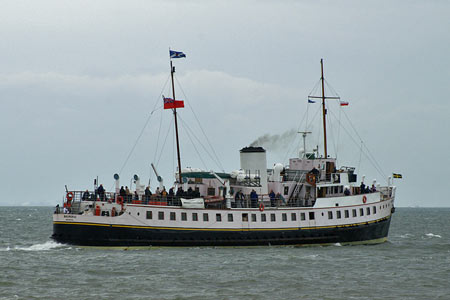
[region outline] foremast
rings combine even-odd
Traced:
[[[182,183],[181,166],[180,150],[179,143],[179,137],[177,119],[177,114],[176,107],[173,108],[174,119],[175,129],[176,139],[177,155],[178,167],[179,183]],[[171,72],[172,90],[172,94],[174,103],[176,101],[174,83],[174,78],[175,68],[173,65],[172,60],[171,58],[170,61]],[[172,54],[171,57],[172,58]]]

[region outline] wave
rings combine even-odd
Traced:
[[[0,251],[9,251],[13,250],[28,251],[47,251],[64,246],[64,245],[57,243],[53,241],[46,241],[48,242],[37,244],[36,244],[29,246],[16,246],[12,247],[8,246],[6,248],[0,249]]]
[[[427,235],[425,236],[432,238],[433,237],[442,238],[442,236],[440,235],[435,234],[431,233],[424,234]]]

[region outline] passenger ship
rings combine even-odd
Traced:
[[[100,193],[96,190],[89,192],[89,197],[83,197],[83,191],[67,191],[63,210],[58,205],[53,216],[53,239],[62,243],[90,246],[234,246],[340,244],[360,244],[380,243],[386,241],[393,212],[396,188],[389,176],[386,187],[376,183],[370,191],[360,186],[354,167],[336,167],[336,159],[328,156],[326,145],[325,103],[327,98],[324,92],[323,64],[321,59],[322,96],[314,97],[322,100],[324,140],[324,153],[321,157],[317,151],[310,153],[304,151],[296,158],[291,158],[286,166],[277,162],[271,169],[267,169],[266,150],[261,147],[245,147],[240,150],[240,169],[229,173],[218,173],[196,169],[181,169],[177,127],[178,170],[175,184],[176,188],[185,191],[177,196],[145,195],[145,186],[141,185],[139,176],[135,175],[135,197],[124,196],[119,194],[120,178],[115,174],[115,192]],[[174,69],[171,60],[172,92],[175,99],[173,80]],[[176,106],[173,110],[176,125]]]

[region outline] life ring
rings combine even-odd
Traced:
[[[66,194],[66,198],[68,202],[72,201],[74,196],[73,192],[69,192]]]
[[[262,213],[264,211],[264,207],[265,208],[263,203],[261,202],[259,206],[259,209]]]
[[[123,198],[124,197],[120,196],[117,198],[117,202],[116,200],[117,204],[118,204],[122,206],[123,206]]]
[[[364,204],[367,202],[367,197],[365,196],[363,196],[362,200]]]
[[[315,186],[315,175],[311,173],[307,173],[306,177],[306,181],[311,185]]]

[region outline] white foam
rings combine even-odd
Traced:
[[[408,238],[414,236],[412,234],[407,233],[399,236],[401,237],[399,238]]]
[[[442,236],[435,234],[431,233],[427,233],[426,236],[429,237],[433,237],[442,238]]]
[[[14,247],[14,250],[31,251],[46,251],[57,248],[58,248],[64,245],[57,243],[53,241],[48,241],[46,242],[41,244],[37,244],[23,247],[17,246]]]
[[[17,218],[16,221],[21,221],[21,219],[19,218]]]
[[[339,243],[335,243],[334,246],[340,246],[338,247],[342,246],[341,243],[337,242]]]

